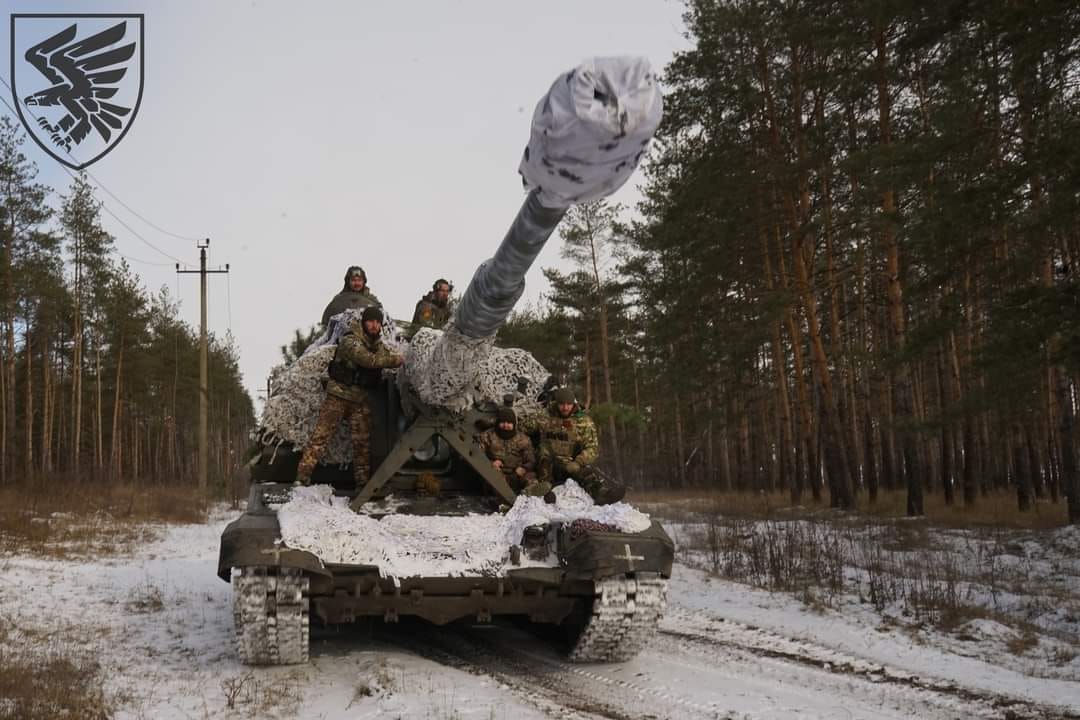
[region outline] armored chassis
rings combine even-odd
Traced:
[[[662,100],[647,61],[641,58],[597,58],[559,77],[537,105],[520,171],[530,192],[493,257],[478,267],[446,329],[437,337],[418,334],[409,344],[404,367],[369,391],[372,410],[371,439],[372,476],[362,489],[353,486],[350,473],[332,465],[319,467],[311,479],[349,497],[351,509],[378,517],[378,500],[394,494],[396,515],[490,515],[516,503],[514,492],[472,439],[478,418],[493,419],[496,401],[517,383],[518,400],[535,403],[512,363],[494,363],[493,338],[523,292],[525,275],[570,205],[608,196],[626,181],[644,154],[662,115]],[[306,662],[310,617],[329,625],[370,617],[390,622],[411,614],[439,624],[464,619],[487,623],[495,616],[520,616],[559,628],[573,661],[610,661],[631,658],[655,629],[663,609],[675,547],[655,521],[641,532],[621,532],[610,525],[582,519],[529,525],[509,543],[498,571],[392,578],[378,565],[336,564],[283,544],[277,508],[289,500],[299,455],[287,440],[307,441],[293,426],[261,429],[257,437],[275,439],[253,463],[253,483],[246,512],[227,527],[222,536],[218,574],[233,585],[237,640],[242,661],[256,665]],[[309,374],[296,392],[311,401],[319,359],[326,355],[306,355],[295,364]],[[314,406],[284,394],[281,407],[303,407],[306,419]]]
[[[395,623],[402,615],[414,615],[439,625],[463,619],[485,624],[497,616],[520,616],[558,628],[558,637],[566,642],[570,659],[577,661],[614,661],[632,658],[655,629],[662,612],[675,546],[659,523],[632,535],[581,522],[528,528],[517,547],[508,548],[512,561],[524,555],[543,556],[552,550],[558,557],[557,567],[513,567],[501,576],[383,578],[377,566],[323,564],[314,554],[281,546],[276,507],[289,500],[299,454],[279,447],[272,463],[269,449],[255,464],[247,511],[223,531],[217,574],[234,588],[234,617],[240,658],[247,664],[287,664],[307,661],[309,618],[328,626],[367,617]],[[394,511],[425,515],[499,512],[499,506],[513,501],[513,494],[471,439],[473,423],[486,413],[475,411],[460,415],[430,410],[409,424],[402,418],[396,385],[386,381],[372,391],[372,462],[378,469],[371,482],[384,481],[371,495],[374,501],[391,493],[406,503]],[[319,466],[312,481],[333,484],[337,494],[355,499],[359,494],[345,468]],[[417,493],[418,477],[435,478],[440,486],[437,495],[426,488]]]

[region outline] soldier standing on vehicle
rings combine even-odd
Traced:
[[[515,492],[532,496],[542,496],[551,490],[551,484],[539,482],[535,473],[535,451],[527,435],[517,430],[517,421],[515,412],[510,407],[500,407],[497,413],[495,427],[480,434],[477,439],[494,466],[504,475],[509,485]]]
[[[365,271],[359,266],[352,266],[346,271],[343,290],[333,297],[324,310],[322,317],[322,324],[326,326],[332,316],[336,315],[348,309],[361,309],[373,306],[381,306],[381,302],[371,291],[367,286],[367,279]]]
[[[440,278],[433,285],[432,290],[423,296],[417,303],[412,321],[413,324],[437,329],[441,329],[450,319],[449,298],[453,286],[447,280]]]
[[[547,413],[533,416],[523,423],[525,431],[538,436],[539,455],[537,469],[538,481],[558,485],[571,477],[588,492],[597,504],[608,504],[621,500],[625,493],[625,486],[618,480],[605,475],[595,465],[599,455],[598,433],[594,422],[579,406],[570,388],[560,388],[554,392]]]
[[[364,309],[359,326],[354,324],[340,340],[328,370],[330,377],[326,387],[327,395],[322,404],[317,422],[298,467],[297,484],[308,485],[315,467],[343,419],[349,423],[353,457],[353,475],[358,488],[366,484],[370,473],[369,429],[370,415],[368,389],[377,385],[381,378],[381,369],[400,367],[404,361],[403,357],[394,353],[381,342],[383,315],[381,308],[372,306]]]

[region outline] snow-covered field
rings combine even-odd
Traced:
[[[715,578],[684,564],[677,564],[670,588],[668,612],[652,645],[631,663],[587,666],[566,664],[546,640],[514,625],[435,627],[414,621],[388,627],[363,625],[313,635],[311,664],[302,667],[248,668],[238,664],[233,647],[229,586],[215,576],[220,531],[237,513],[220,510],[205,524],[153,528],[157,537],[128,556],[93,562],[0,554],[0,620],[9,650],[34,643],[67,642],[97,654],[109,703],[116,718],[514,718],[977,718],[1080,718],[1080,681],[1077,662],[1042,658],[1037,645],[1018,655],[1005,651],[1011,630],[988,619],[973,624],[963,637],[885,622],[874,608],[851,601],[816,609],[785,593],[771,593]],[[1056,567],[1043,554],[1026,562]]]

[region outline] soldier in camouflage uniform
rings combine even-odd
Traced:
[[[422,297],[417,303],[412,321],[414,325],[440,329],[450,320],[449,296],[453,286],[446,280],[439,278],[433,285],[432,290]]]
[[[317,422],[298,467],[297,484],[310,484],[311,475],[342,420],[348,421],[353,455],[353,471],[356,484],[360,487],[368,481],[370,469],[369,436],[370,414],[368,388],[376,386],[381,380],[381,369],[399,367],[404,361],[402,357],[390,351],[381,341],[383,314],[380,308],[372,306],[363,311],[359,326],[353,325],[339,342],[334,357],[328,369],[330,377],[326,387],[327,395],[322,404]]]
[[[331,317],[349,309],[360,309],[372,306],[381,306],[380,302],[367,285],[367,279],[365,271],[360,266],[351,266],[347,270],[342,291],[335,295],[327,305],[322,316],[322,323],[325,327],[329,322]]]
[[[517,430],[517,421],[515,412],[510,407],[500,407],[496,416],[496,426],[478,435],[477,439],[494,466],[502,472],[508,484],[515,492],[533,496],[542,496],[552,489],[550,484],[539,482],[535,473],[535,454],[533,446],[527,435]]]
[[[540,481],[557,485],[572,477],[586,490],[598,504],[608,504],[621,500],[625,493],[625,487],[621,482],[602,473],[595,465],[599,455],[598,433],[595,424],[578,405],[572,391],[566,387],[555,391],[547,413],[534,416],[526,422],[528,433],[538,435],[539,453],[537,472]]]

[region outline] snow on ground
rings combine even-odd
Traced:
[[[786,620],[780,625],[787,634],[832,628],[841,617],[840,627],[847,627],[851,618],[859,618],[852,640],[843,646],[852,649],[870,644],[863,654],[882,662],[906,665],[913,671],[942,663],[928,660],[925,650],[932,649],[952,669],[989,666],[1007,670],[1007,674],[979,671],[987,680],[978,686],[1020,692],[1023,687],[1039,687],[1041,679],[1066,681],[1065,689],[1080,684],[1080,528],[1068,527],[1045,531],[939,529],[925,526],[897,527],[886,525],[848,525],[806,520],[733,521],[726,527],[695,521],[666,524],[680,548],[679,559],[692,567],[746,575],[751,584],[764,585],[774,580],[769,570],[746,572],[747,565],[762,564],[748,557],[760,543],[785,544],[794,536],[812,547],[809,555],[828,553],[832,557],[823,563],[842,576],[834,588],[813,587],[806,605],[820,613],[801,624]],[[725,617],[751,622],[759,607],[739,614],[732,601],[745,586],[736,584],[724,596]],[[891,636],[882,655],[874,650],[885,633]],[[872,600],[872,585],[890,597]],[[713,549],[703,546],[702,539],[712,536]]]
[[[216,577],[218,542],[223,526],[237,514],[220,510],[206,524],[155,528],[160,536],[128,557],[92,562],[0,555],[0,617],[14,626],[74,639],[99,654],[116,718],[514,718],[904,718],[1080,718],[1080,682],[1031,676],[975,656],[964,657],[893,627],[884,627],[872,609],[853,605],[816,612],[788,595],[754,590],[678,564],[671,584],[669,610],[653,643],[631,663],[574,666],[562,660],[548,637],[507,624],[484,628],[404,622],[396,626],[360,626],[313,635],[311,664],[297,667],[249,668],[239,665],[233,646],[229,586]]]

